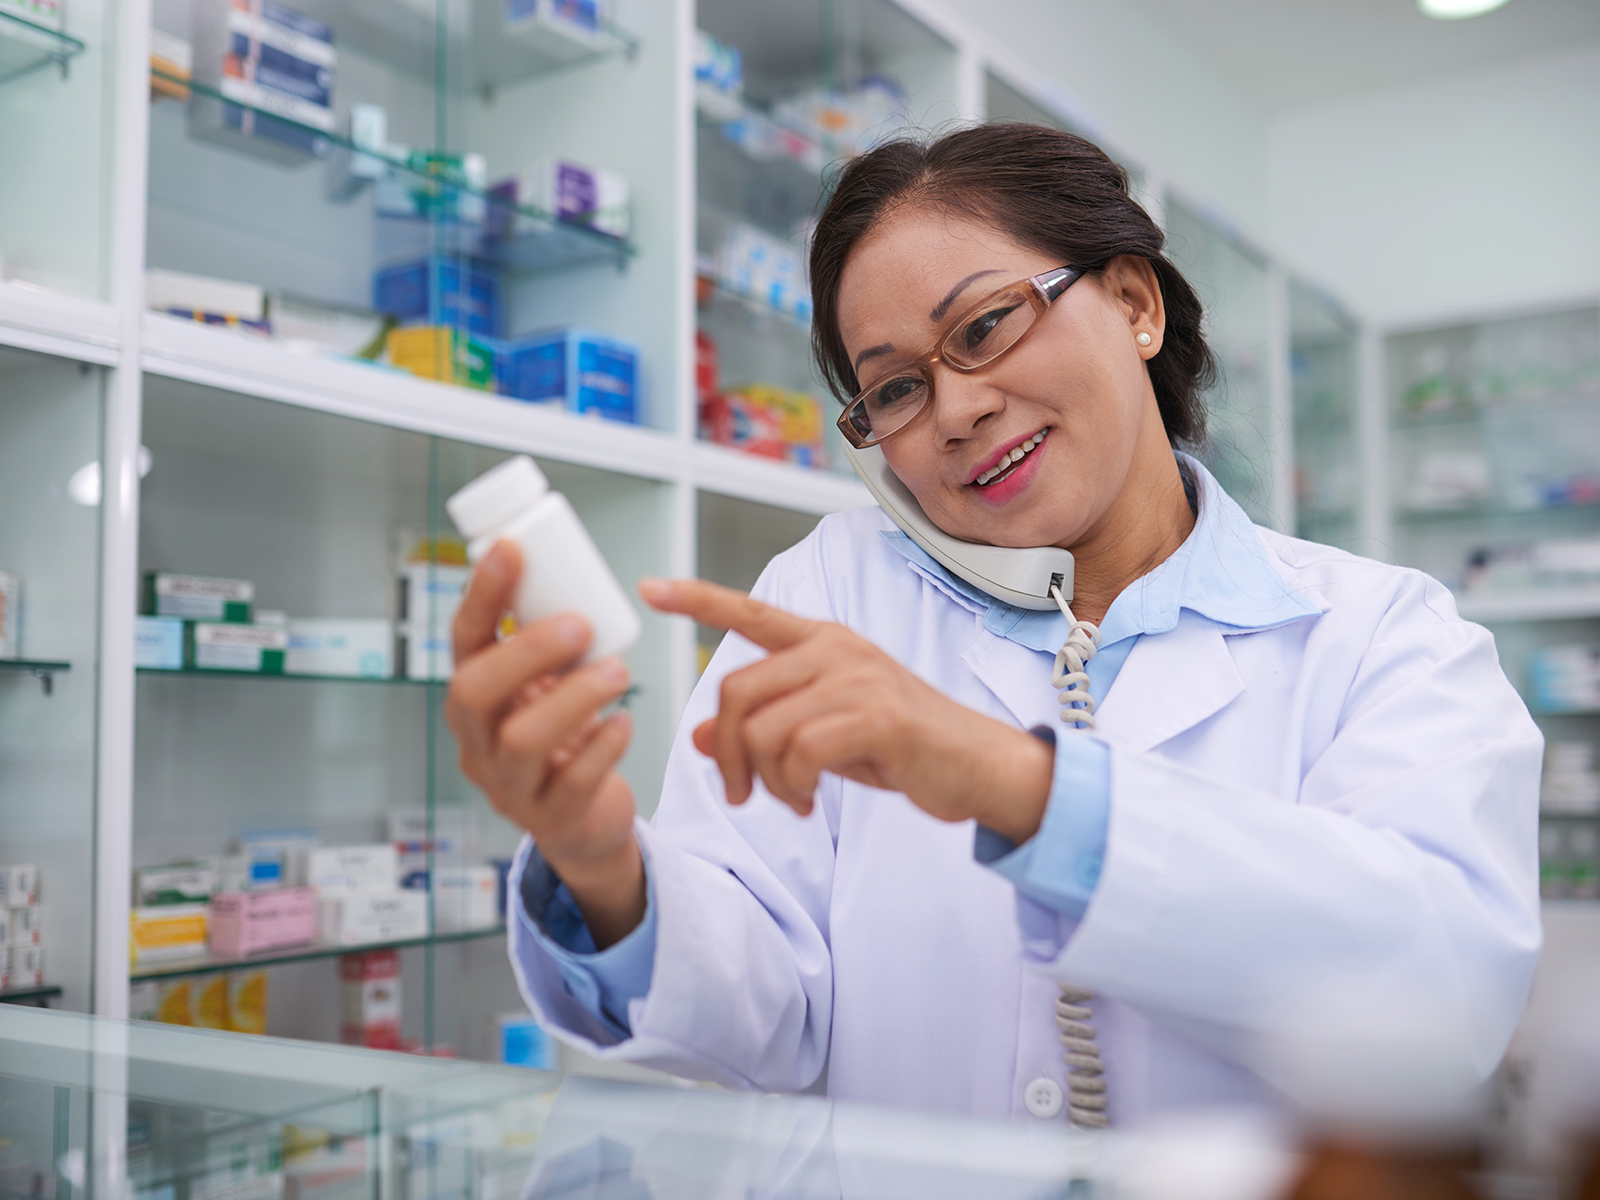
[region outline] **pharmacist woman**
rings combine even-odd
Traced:
[[[627,715],[599,715],[628,685],[620,661],[574,668],[589,637],[581,619],[557,617],[495,640],[520,563],[508,544],[481,562],[454,628],[458,665],[447,704],[464,771],[526,833],[509,887],[510,953],[525,997],[542,1023],[587,1052],[764,1092],[821,1089],[836,1098],[1041,1121],[1115,1125],[1189,1104],[1276,1104],[1258,1054],[1288,1015],[1358,1009],[1369,995],[1424,998],[1434,1050],[1480,1078],[1496,1067],[1522,1008],[1541,941],[1535,848],[1541,736],[1500,669],[1490,634],[1458,618],[1450,593],[1432,578],[1256,527],[1195,459],[1174,449],[1202,440],[1201,391],[1214,374],[1195,294],[1162,252],[1163,235],[1129,194],[1123,170],[1083,139],[1027,126],[989,126],[881,146],[844,169],[817,227],[811,257],[817,360],[854,422],[940,530],[969,542],[1073,551],[1075,620],[1099,627],[1086,688],[1098,704],[1091,729],[1060,706],[1052,668],[1073,627],[1063,612],[1010,607],[941,565],[877,506],[832,516],[768,566],[749,597],[690,580],[642,585],[652,606],[730,630],[689,701],[651,822],[614,768],[630,737]]]

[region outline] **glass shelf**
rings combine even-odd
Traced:
[[[528,222],[536,227],[499,236],[490,233],[483,225],[435,218],[421,213],[412,218],[383,215],[383,220],[403,226],[415,225],[422,244],[449,255],[470,255],[514,274],[541,273],[610,259],[620,266],[638,253],[633,243],[581,225],[564,221],[535,206],[509,203],[493,192],[471,187],[465,183],[424,169],[420,164],[362,147],[346,136],[295,121],[269,109],[254,107],[226,97],[219,90],[183,77],[153,70],[151,76],[209,100],[260,115],[316,139],[324,156],[332,150],[381,163],[387,171],[422,181],[439,192],[476,199],[493,211],[495,219],[484,224]]]
[[[505,936],[506,926],[499,925],[485,928],[444,932],[412,938],[347,945],[318,945],[294,947],[247,956],[225,956],[209,954],[192,958],[161,960],[135,965],[130,972],[130,981],[134,983],[170,977],[212,974],[229,971],[322,960],[349,954],[391,949],[444,945]]]
[[[1409,524],[1422,524],[1466,520],[1520,520],[1545,518],[1564,513],[1592,513],[1600,511],[1600,502],[1585,504],[1555,505],[1521,508],[1492,504],[1477,504],[1452,508],[1429,509],[1425,508],[1399,508],[1394,513],[1396,521]]]
[[[192,668],[169,669],[165,668],[139,667],[136,673],[141,677],[206,678],[344,683],[366,685],[397,685],[413,687],[448,684],[448,679],[416,679],[404,677],[382,677],[350,676],[281,672],[276,673]]]
[[[631,58],[640,50],[641,38],[613,21],[601,18],[592,33],[564,22],[528,21],[514,32],[505,30],[505,0],[471,0],[467,3],[451,2],[447,13],[443,5],[397,2],[390,0],[352,4],[345,0],[301,0],[296,9],[336,27],[336,45],[387,65],[407,76],[433,85],[440,69],[436,49],[442,27],[449,37],[448,86],[453,93],[482,93],[617,56]]]
[[[44,693],[48,695],[53,694],[55,674],[71,671],[71,662],[50,660],[0,659],[0,672],[13,672],[30,674],[39,680]]]
[[[1600,405],[1600,397],[1580,395],[1566,395],[1543,401],[1468,408],[1456,408],[1426,413],[1395,415],[1390,426],[1397,431],[1429,430],[1445,426],[1472,426],[1484,420],[1499,417],[1519,419],[1558,419],[1576,408],[1592,408]]]
[[[59,64],[64,74],[70,60],[85,50],[85,42],[12,13],[0,11],[0,85],[53,63]]]
[[[55,985],[43,985],[41,986],[0,990],[0,1004],[29,1004],[46,1007],[45,1001],[58,998],[63,994],[63,988]]]
[[[709,285],[710,296],[707,302],[696,305],[702,317],[742,318],[750,316],[769,319],[772,323],[785,327],[809,344],[811,325],[810,321],[795,314],[778,308],[754,296],[725,285],[711,276],[701,275],[697,277],[697,285]]]

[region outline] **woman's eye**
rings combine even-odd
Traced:
[[[920,376],[906,376],[890,380],[879,388],[872,397],[870,406],[879,411],[890,411],[918,401],[925,386],[924,382]]]
[[[980,350],[984,343],[1015,309],[1015,305],[989,310],[967,324],[963,331],[963,339],[968,353]]]

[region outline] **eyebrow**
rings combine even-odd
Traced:
[[[895,348],[893,343],[883,343],[863,350],[857,357],[855,361],[855,369],[858,376],[862,363],[868,359],[881,356],[893,352]]]
[[[937,306],[929,314],[932,321],[937,322],[943,319],[954,300],[974,281],[985,276],[1001,273],[1000,269],[989,269],[974,273],[957,283]]]

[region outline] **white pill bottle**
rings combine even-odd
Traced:
[[[468,557],[475,564],[502,538],[518,545],[524,565],[511,610],[522,625],[565,612],[577,612],[589,620],[594,636],[583,663],[624,653],[636,643],[641,631],[640,617],[566,496],[551,490],[549,482],[530,457],[517,455],[468,484],[446,500],[446,509],[460,532],[469,539]]]

